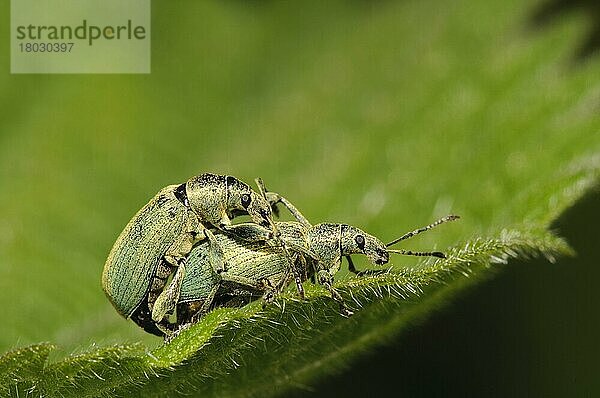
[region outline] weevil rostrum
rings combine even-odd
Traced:
[[[113,245],[103,270],[102,279],[103,290],[119,314],[146,328],[152,333],[158,333],[166,315],[166,309],[177,304],[179,287],[185,273],[186,257],[197,242],[207,240],[211,267],[215,273],[222,273],[228,265],[223,260],[223,253],[210,228],[214,228],[234,235],[239,227],[245,231],[257,227],[273,232],[272,210],[264,195],[253,191],[247,184],[231,176],[206,173],[193,177],[184,184],[168,186],[162,189],[130,220]],[[231,217],[244,213],[249,215],[254,223],[231,224]],[[174,273],[171,282],[166,286],[167,279]]]

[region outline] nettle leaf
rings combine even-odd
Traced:
[[[37,390],[37,383],[39,375],[42,373],[45,363],[50,352],[54,347],[48,343],[41,343],[39,344],[17,349],[7,353],[0,357],[0,393],[4,396],[24,396]]]
[[[83,354],[69,357],[59,362],[47,365],[39,378],[38,387],[46,396],[108,396],[116,388],[125,384],[133,385],[139,374],[143,374],[148,370],[143,361],[144,349],[138,345],[132,346],[117,346],[102,348]]]
[[[52,340],[11,351],[0,358],[0,396],[204,396],[233,397],[274,396],[313,385],[316,380],[348,366],[355,356],[381,345],[417,324],[469,286],[493,275],[514,259],[541,257],[553,261],[573,251],[549,226],[580,198],[598,187],[600,177],[599,59],[592,57],[574,64],[571,59],[585,31],[584,18],[574,13],[534,32],[526,26],[539,1],[428,2],[338,2],[303,3],[301,14],[289,3],[203,2],[153,5],[153,73],[148,76],[73,76],[0,78],[6,113],[0,124],[0,206],[3,222],[0,226],[0,298],[4,318],[0,349]],[[385,240],[451,212],[462,215],[461,220],[410,241],[410,248],[443,250],[449,257],[444,260],[393,259],[388,273],[356,279],[340,271],[336,286],[356,314],[345,319],[323,288],[306,283],[307,300],[300,301],[291,288],[265,309],[259,301],[241,308],[217,309],[166,345],[119,318],[99,289],[102,264],[118,232],[139,207],[160,188],[202,171],[228,172],[245,180],[261,175],[269,187],[289,197],[313,222],[342,221],[359,226]],[[0,44],[6,54],[8,39]]]

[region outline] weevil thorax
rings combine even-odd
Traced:
[[[307,247],[316,257],[319,262],[324,265],[329,265],[339,260],[341,256],[340,240],[341,224],[331,223],[320,223],[309,229],[306,234],[306,243]]]
[[[264,227],[271,229],[273,228],[272,210],[269,204],[265,199],[250,188],[250,186],[234,177],[227,175],[227,209],[233,209],[247,212],[254,222]]]
[[[227,209],[227,203],[226,176],[218,175],[210,173],[203,173],[203,174],[193,177],[185,183],[185,198],[178,197],[178,199],[195,212],[203,221],[207,221],[215,226],[218,226]]]
[[[389,254],[384,243],[377,238],[365,232],[358,228],[344,224],[340,224],[340,247],[341,255],[343,256],[355,254],[365,254],[373,264],[381,265],[386,264],[389,260]]]
[[[379,265],[389,262],[389,253],[387,252],[385,244],[375,237],[365,232],[360,229],[346,224],[332,223],[322,223],[314,226],[307,232],[306,239],[309,249],[317,256],[319,261],[328,264],[338,261],[341,257],[354,254],[363,254],[367,256],[372,263]]]

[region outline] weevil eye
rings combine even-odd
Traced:
[[[249,204],[250,206],[251,199],[249,194],[243,194],[241,197],[241,203],[244,208],[248,208]]]
[[[357,235],[355,238],[355,242],[356,242],[360,250],[364,250],[365,244],[365,240],[364,236],[360,235]]]

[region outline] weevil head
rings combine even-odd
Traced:
[[[247,212],[248,214],[254,222],[266,228],[273,229],[273,222],[271,206],[269,204],[263,197],[251,189],[250,186],[234,177],[229,176],[227,180],[228,200],[228,207],[231,209]]]
[[[349,225],[341,224],[341,230],[340,243],[342,256],[354,254],[365,254],[373,264],[381,265],[388,263],[389,259],[389,254],[384,243],[377,238],[365,232],[358,228]]]
[[[250,196],[251,200],[249,205],[246,209],[248,213],[254,222],[266,228],[273,229],[274,225],[273,222],[272,209],[269,203],[261,196],[254,192]]]

